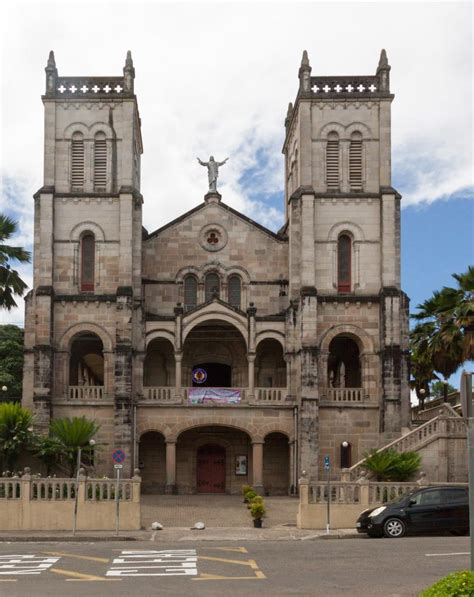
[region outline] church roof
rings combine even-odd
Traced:
[[[287,241],[287,236],[281,233],[282,229],[276,233],[248,217],[219,200],[219,203],[213,203],[213,205],[218,205],[225,210],[266,234],[279,241]],[[143,235],[143,240],[148,240],[157,236],[162,232],[178,223],[183,221],[193,214],[194,214],[203,209],[209,204],[204,202],[186,212],[163,226],[152,232],[148,233],[144,227],[143,231],[147,233]]]

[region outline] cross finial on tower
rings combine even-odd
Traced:
[[[306,50],[304,50],[303,53],[300,67],[298,75],[300,80],[300,92],[310,92],[310,85],[311,67],[309,61],[308,54]]]
[[[56,81],[58,74],[56,66],[54,52],[51,50],[48,57],[47,65],[45,69],[46,75],[46,93],[50,94],[54,93],[55,89]]]
[[[126,57],[125,65],[123,69],[124,77],[125,90],[133,93],[133,81],[135,77],[135,69],[134,69],[132,56],[130,51],[128,49]]]
[[[376,76],[379,77],[379,90],[383,92],[389,92],[390,88],[389,79],[389,73],[391,68],[388,62],[387,54],[385,49],[382,49],[380,55],[379,61],[376,73]]]

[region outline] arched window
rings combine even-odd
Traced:
[[[73,134],[71,145],[71,190],[82,190],[84,185],[84,142],[82,133],[78,132]]]
[[[102,131],[96,134],[94,141],[94,191],[106,191],[107,179],[107,148],[105,135]]]
[[[80,289],[84,292],[94,292],[95,276],[95,236],[90,232],[86,232],[81,239],[81,278]]]
[[[343,293],[347,293],[351,291],[351,262],[352,242],[351,237],[347,234],[342,234],[338,237],[337,252],[337,284],[338,292]]]
[[[329,133],[326,149],[326,181],[328,189],[339,189],[339,181],[340,177],[339,170],[339,135],[335,132]]]
[[[206,302],[216,297],[220,297],[220,283],[219,276],[215,273],[210,273],[206,275],[205,282],[205,300]]]
[[[352,447],[350,443],[346,441],[342,441],[340,447],[340,468],[350,468],[352,464]]]
[[[192,275],[187,275],[184,280],[184,310],[188,311],[196,307],[197,303],[197,282],[196,278]]]
[[[231,306],[239,308],[241,307],[241,278],[237,275],[232,275],[228,281],[228,301]]]
[[[351,136],[349,151],[349,180],[351,188],[357,190],[362,188],[362,135],[358,132],[354,132]]]

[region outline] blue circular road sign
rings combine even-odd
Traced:
[[[115,462],[117,463],[121,463],[125,461],[126,456],[123,450],[119,449],[117,449],[112,453],[112,457]]]

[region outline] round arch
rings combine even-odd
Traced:
[[[159,329],[157,330],[152,330],[146,333],[145,340],[145,346],[147,347],[153,340],[160,339],[168,340],[172,345],[174,350],[175,344],[175,337],[172,332],[165,330]]]
[[[276,331],[266,330],[256,334],[256,340],[255,347],[258,348],[258,345],[263,341],[267,339],[273,339],[280,343],[284,352],[285,352],[285,337],[283,333]]]
[[[96,223],[91,221],[84,221],[77,224],[71,229],[70,234],[70,240],[79,242],[82,234],[89,231],[93,233],[96,241],[105,241],[105,233],[102,227]]]
[[[215,310],[212,305],[210,305],[211,309],[203,309],[193,313],[189,313],[189,317],[183,317],[183,326],[182,337],[183,345],[186,338],[193,329],[199,325],[205,323],[212,321],[219,321],[230,324],[239,331],[247,348],[247,319],[236,312],[226,309],[226,312],[219,310]]]
[[[85,322],[73,325],[65,331],[58,342],[58,346],[60,350],[70,351],[72,342],[75,336],[81,333],[87,332],[96,334],[100,339],[102,341],[104,352],[111,352],[113,349],[113,342],[109,333],[101,327],[94,323]]]
[[[339,222],[333,225],[330,229],[327,238],[329,242],[337,242],[338,237],[343,233],[348,233],[352,236],[354,241],[364,241],[365,237],[364,233],[361,227],[353,222],[345,221],[343,222]]]
[[[365,353],[373,353],[374,349],[373,340],[369,334],[363,329],[357,326],[350,324],[341,324],[330,327],[321,337],[319,345],[322,351],[329,352],[329,347],[332,340],[337,336],[345,336],[350,338],[355,341],[359,348],[361,356]]]

